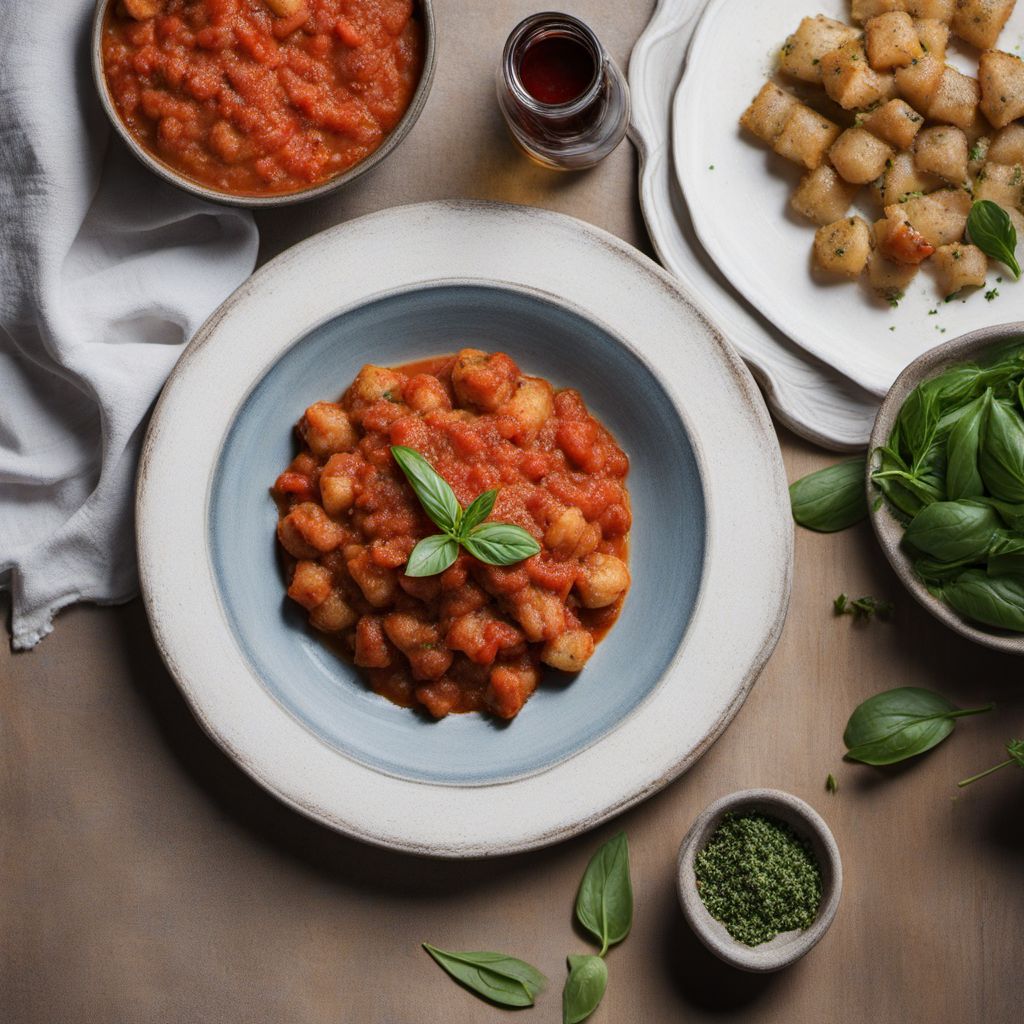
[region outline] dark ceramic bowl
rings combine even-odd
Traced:
[[[432,85],[436,60],[435,46],[436,34],[432,0],[414,0],[423,26],[424,55],[421,76],[409,106],[400,120],[376,150],[344,172],[322,183],[285,194],[261,196],[239,195],[215,189],[193,180],[166,164],[139,143],[126,128],[109,93],[103,69],[102,50],[102,28],[104,15],[109,5],[117,0],[97,0],[93,18],[91,45],[93,78],[102,105],[112,125],[133,154],[150,170],[165,180],[189,193],[212,202],[250,208],[278,207],[318,198],[334,192],[372,168],[386,158],[408,134],[422,112]]]
[[[991,649],[1024,656],[1024,635],[1009,633],[974,625],[960,617],[953,609],[930,593],[914,572],[910,560],[902,547],[903,526],[884,502],[874,509],[879,492],[871,482],[870,475],[877,462],[874,452],[887,441],[903,402],[917,385],[957,364],[984,359],[992,351],[1017,339],[1024,340],[1024,321],[980,329],[936,347],[909,364],[895,381],[881,404],[869,442],[868,472],[866,482],[871,522],[882,549],[900,580],[915,599],[944,624],[961,635]]]

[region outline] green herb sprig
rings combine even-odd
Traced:
[[[952,733],[957,718],[993,711],[994,703],[971,709],[960,709],[943,696],[923,688],[903,687],[878,694],[859,705],[850,717],[843,738],[847,748],[846,759],[874,766],[883,766],[898,763],[932,749]]]
[[[443,572],[457,560],[460,545],[472,556],[487,564],[501,566],[514,564],[539,553],[540,545],[526,530],[513,524],[484,522],[493,510],[498,491],[490,490],[480,495],[466,508],[462,508],[450,486],[420,453],[406,446],[391,446],[391,454],[409,482],[426,514],[444,532],[421,539],[411,553],[405,568],[406,576],[425,577]]]
[[[1009,757],[1000,763],[980,773],[958,782],[958,787],[964,787],[1006,767],[1013,765],[1024,769],[1024,740],[1017,739],[1009,741],[1006,747]]]
[[[569,974],[563,990],[563,1024],[578,1024],[591,1015],[600,1003],[607,985],[607,967],[604,959],[610,947],[622,941],[630,931],[633,913],[633,898],[629,866],[628,842],[625,833],[619,833],[607,842],[594,854],[582,878],[576,901],[576,916],[580,923],[600,944],[599,955],[572,955],[568,957]]]
[[[857,620],[867,621],[876,616],[880,619],[887,620],[891,617],[894,607],[891,601],[876,598],[867,595],[856,599],[850,599],[844,592],[834,598],[833,607],[835,616],[851,615]]]
[[[967,230],[971,241],[989,257],[1005,264],[1011,272],[1015,280],[1020,279],[1021,269],[1015,255],[1017,243],[1017,234],[1013,223],[1007,212],[996,203],[990,200],[979,200],[973,203],[967,222]]]
[[[819,532],[835,532],[848,528],[865,518],[868,512],[865,489],[865,460],[861,458],[840,463],[812,473],[794,482],[789,489],[793,517],[798,524]]]

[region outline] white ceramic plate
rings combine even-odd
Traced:
[[[706,0],[660,0],[650,22],[635,45],[628,64],[632,104],[631,136],[640,156],[640,201],[645,221],[660,261],[689,288],[694,302],[709,316],[738,350],[761,385],[773,413],[796,433],[818,444],[838,450],[856,450],[865,447],[878,407],[878,400],[827,365],[808,355],[746,302],[722,276],[698,240],[676,178],[671,143],[673,101],[682,72],[685,55]]]
[[[165,659],[204,728],[245,771],[291,806],[333,828],[370,842],[406,851],[451,857],[504,854],[552,843],[593,826],[656,791],[692,764],[729,723],[778,638],[789,596],[792,536],[784,472],[768,415],[748,372],[667,275],[618,239],[572,219],[536,209],[447,201],[394,209],[331,229],[278,256],[229,299],[194,339],[163,393],[149,429],[140,471],[137,517],[141,580],[154,635]],[[508,728],[496,729],[475,716],[454,716],[432,725],[368,692],[350,665],[332,657],[292,616],[273,568],[274,509],[266,490],[288,449],[288,428],[310,401],[340,392],[368,353],[396,354],[407,339],[411,358],[464,343],[505,345],[531,369],[578,374],[599,415],[628,437],[636,508],[631,559],[636,579],[622,617],[579,678],[536,696]],[[582,694],[600,710],[626,696],[615,712],[578,727]],[[691,511],[703,525],[700,537],[679,524]],[[660,464],[662,476],[645,480],[644,467]],[[569,364],[562,346],[582,346]],[[661,508],[658,492],[677,497]]]
[[[977,328],[1024,318],[1024,283],[1014,285],[995,263],[989,270],[990,288],[1003,275],[999,298],[989,303],[979,291],[963,301],[944,303],[929,269],[920,272],[896,310],[874,297],[864,281],[852,284],[821,278],[810,270],[814,226],[788,211],[789,198],[800,177],[800,170],[739,129],[738,119],[771,72],[778,49],[804,16],[819,13],[848,21],[848,0],[774,0],[769,4],[752,4],[744,0],[711,0],[695,33],[677,99],[674,128],[676,170],[698,237],[722,273],[753,306],[807,351],[876,395],[883,396],[904,366],[935,345]],[[977,75],[977,52],[952,43],[948,61],[971,75]],[[1024,7],[1018,7],[1000,38],[1000,46],[1012,50],[1024,29]],[[863,189],[855,207],[871,222],[879,216]]]

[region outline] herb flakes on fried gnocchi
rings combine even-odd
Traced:
[[[1015,0],[851,0],[849,24],[810,10],[780,47],[776,78],[767,81],[740,119],[740,126],[803,171],[794,176],[790,208],[816,228],[811,245],[815,270],[851,280],[865,277],[869,292],[894,306],[921,267],[925,266],[943,298],[984,287],[992,258],[1005,264],[1013,255],[1015,230],[1024,227],[1024,123],[1024,60],[997,48],[1000,34],[1014,10]],[[969,237],[968,224],[987,200],[1006,225],[998,246]],[[946,63],[951,35],[979,51],[976,76]]]

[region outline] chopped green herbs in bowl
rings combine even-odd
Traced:
[[[991,648],[1024,655],[1024,323],[978,331],[943,345],[915,361],[900,375],[881,406],[870,441],[867,485],[873,526],[889,561],[915,598],[955,631]]]
[[[827,825],[808,804],[791,795],[776,790],[746,790],[718,800],[697,819],[681,844],[678,867],[678,890],[683,913],[700,940],[718,957],[740,969],[758,972],[776,971],[800,958],[819,941],[831,923],[839,903],[843,874],[838,849]]]

